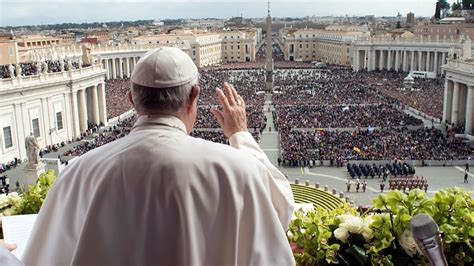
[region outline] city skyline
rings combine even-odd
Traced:
[[[25,0],[21,1],[0,0],[0,27],[11,26],[38,25],[48,24],[123,21],[129,21],[145,19],[199,18],[228,18],[242,15],[251,18],[267,16],[267,0],[251,1],[213,1],[191,0],[168,1],[160,0],[153,1],[145,0],[141,1],[121,0],[95,1],[87,0],[83,1],[61,0],[39,1]],[[273,0],[272,5],[272,17],[335,16],[361,16],[365,15],[386,16],[396,16],[399,11],[404,16],[411,11],[417,16],[431,17],[434,13],[435,0],[420,0],[415,3],[409,0],[401,0],[396,2],[388,0],[340,0],[334,2],[299,0],[295,1]]]

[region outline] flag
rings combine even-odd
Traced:
[[[354,147],[353,150],[358,153],[361,153],[361,151],[358,147]]]

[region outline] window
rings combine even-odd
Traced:
[[[32,126],[33,132],[35,137],[40,137],[39,120],[40,119],[36,118],[32,120]]]
[[[7,149],[12,147],[13,145],[12,140],[11,127],[9,126],[3,128],[4,144]]]
[[[57,112],[56,115],[56,126],[57,130],[62,130],[63,128],[62,112]]]
[[[8,47],[8,52],[9,56],[13,56],[14,52],[14,51],[13,47]]]

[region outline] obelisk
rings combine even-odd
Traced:
[[[266,32],[266,82],[266,86],[267,92],[272,92],[273,90],[273,73],[274,65],[273,58],[272,53],[273,55],[272,46],[272,19],[270,13],[270,0],[268,0],[268,14],[266,20],[267,27]]]

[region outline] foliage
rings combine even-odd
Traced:
[[[303,265],[314,265],[323,261],[327,263],[338,263],[337,255],[341,245],[333,236],[333,231],[337,229],[338,225],[341,221],[337,217],[340,215],[357,215],[356,210],[346,205],[342,207],[331,211],[316,206],[314,210],[306,213],[300,210],[295,212],[296,218],[290,223],[289,232],[289,241],[295,244],[294,249],[294,255],[298,264]]]
[[[21,214],[33,214],[38,213],[50,189],[53,185],[56,179],[56,177],[53,170],[49,170],[47,173],[41,174],[37,181],[37,184],[33,186],[29,186],[28,191],[24,192],[21,196],[16,193],[11,193],[7,196],[3,195],[0,196],[0,216],[5,216]]]
[[[373,199],[374,206],[370,211],[360,216],[355,209],[347,206],[331,211],[317,208],[306,213],[300,211],[296,212],[296,219],[290,223],[289,234],[289,240],[294,247],[294,254],[296,261],[299,265],[322,265],[336,263],[343,265],[364,265],[370,261],[372,265],[401,265],[408,264],[427,265],[427,261],[417,247],[410,230],[409,225],[412,217],[417,214],[424,213],[431,215],[440,227],[446,256],[452,265],[462,265],[473,261],[474,217],[474,204],[470,194],[458,188],[450,188],[438,192],[430,199],[423,191],[416,189],[407,194],[397,191],[393,191],[379,195]]]

